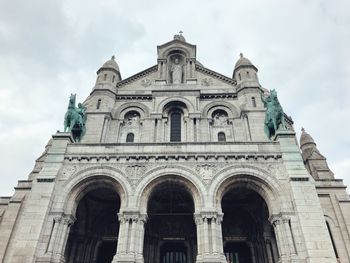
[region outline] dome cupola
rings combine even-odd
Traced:
[[[106,84],[106,85],[110,85],[115,86],[117,82],[121,80],[120,70],[118,65],[116,61],[115,60],[115,56],[112,56],[110,60],[106,61],[97,72],[98,77],[97,75],[96,85],[102,86]]]
[[[236,80],[238,84],[239,83],[245,81],[254,81],[258,82],[257,72],[258,70],[252,63],[250,60],[243,56],[243,53],[240,53],[240,57],[236,63],[234,69],[232,78]]]

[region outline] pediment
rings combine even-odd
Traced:
[[[168,42],[164,44],[157,46],[157,49],[158,59],[166,59],[171,52],[177,50],[179,50],[185,53],[187,58],[195,58],[196,56],[196,45],[193,45],[183,41],[176,39],[173,40]]]

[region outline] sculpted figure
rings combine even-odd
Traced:
[[[86,108],[80,103],[79,102],[78,107],[75,107],[76,95],[77,94],[71,94],[69,101],[68,109],[65,115],[64,126],[64,131],[67,132],[65,131],[71,132],[73,137],[75,141],[80,141],[82,137],[85,133],[86,113]]]
[[[182,66],[181,66],[178,58],[176,58],[173,65],[172,65],[171,69],[172,83],[177,84],[183,83],[182,82]]]
[[[271,90],[269,96],[265,98],[262,95],[261,98],[262,100],[266,109],[265,116],[264,129],[266,134],[269,139],[277,133],[275,132],[279,129],[286,129],[283,110],[279,102],[277,97],[277,93],[275,90]]]

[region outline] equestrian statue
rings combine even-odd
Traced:
[[[261,98],[262,100],[266,109],[265,115],[264,130],[268,138],[270,139],[276,134],[277,130],[285,130],[286,128],[283,109],[282,108],[278,100],[277,96],[277,92],[274,89],[270,91],[270,95],[269,96],[265,98],[262,95]]]
[[[81,140],[82,136],[84,136],[86,130],[85,126],[86,120],[86,108],[80,103],[79,102],[78,107],[75,107],[76,99],[76,94],[71,94],[69,100],[68,109],[65,115],[64,126],[64,132],[68,131],[72,133],[73,139],[78,142]]]

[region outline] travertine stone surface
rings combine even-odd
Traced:
[[[20,181],[13,197],[0,199],[0,259],[4,262],[96,262],[102,241],[72,242],[77,227],[89,219],[79,217],[82,210],[78,206],[87,197],[98,200],[91,193],[99,189],[108,189],[118,195],[120,206],[113,219],[118,228],[118,235],[114,237],[116,252],[111,262],[150,262],[145,256],[146,237],[149,217],[148,205],[155,191],[166,181],[184,188],[193,200],[193,220],[196,236],[192,262],[221,263],[227,262],[224,247],[233,238],[225,232],[225,220],[229,220],[222,206],[223,197],[230,191],[245,191],[256,194],[262,201],[266,212],[263,231],[258,243],[238,235],[234,241],[246,243],[250,250],[252,263],[291,262],[312,262],[323,263],[350,262],[350,199],[341,180],[335,179],[321,155],[303,144],[300,152],[290,118],[285,116],[290,130],[279,131],[270,142],[263,131],[265,111],[261,98],[267,91],[260,86],[256,68],[249,60],[242,56],[233,70],[233,79],[206,68],[196,60],[196,46],[186,42],[182,36],[177,35],[175,39],[159,46],[156,65],[126,79],[122,79],[119,66],[113,57],[98,70],[98,78],[92,92],[83,104],[87,107],[86,133],[80,143],[73,143],[70,134],[57,132],[48,144],[44,153],[37,161],[34,169],[27,181]],[[173,112],[180,112],[179,131],[182,138],[179,142],[170,141]],[[181,66],[176,73],[170,68],[175,62]],[[219,133],[223,133],[225,140],[219,142]],[[237,231],[244,231],[232,221]],[[159,263],[159,255],[152,263]],[[126,142],[132,136],[134,142]]]

